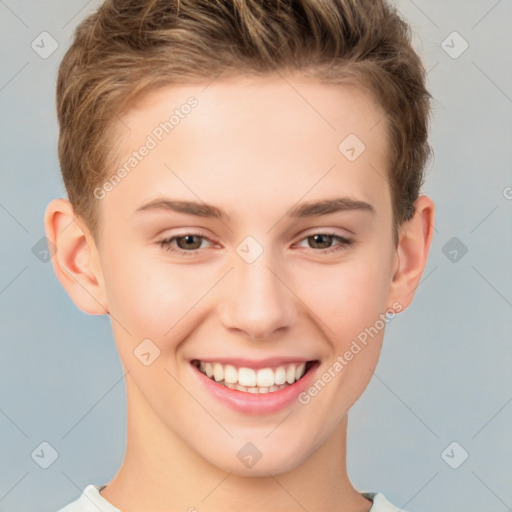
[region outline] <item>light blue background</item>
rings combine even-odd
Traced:
[[[350,413],[348,472],[358,490],[382,491],[390,501],[413,512],[503,511],[512,509],[512,340],[512,199],[512,155],[512,2],[508,0],[402,0],[397,5],[414,30],[414,42],[429,71],[429,88],[435,98],[431,139],[435,152],[424,191],[434,198],[437,208],[436,232],[430,259],[412,307],[390,323],[376,377]],[[56,71],[76,25],[100,3],[81,0],[0,0],[0,43],[2,50],[0,73],[1,144],[0,185],[0,309],[2,350],[0,358],[0,511],[52,512],[78,496],[87,483],[108,483],[123,460],[125,437],[125,396],[122,370],[106,317],[91,317],[79,312],[59,284],[49,263],[41,263],[31,250],[43,236],[43,213],[50,199],[64,195],[57,160],[57,128],[54,97]],[[58,451],[58,459],[45,471],[35,463],[30,454],[44,440]],[[31,42],[45,30],[59,43],[56,52],[44,60],[31,47]],[[440,455],[455,440],[470,454],[458,469],[450,468]],[[448,56],[441,44],[454,30],[469,43],[469,48],[457,59]],[[455,235],[469,250],[457,263],[450,262],[441,249]],[[460,41],[449,37],[448,44],[460,49]]]

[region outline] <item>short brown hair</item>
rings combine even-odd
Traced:
[[[72,45],[65,55],[59,69],[57,89],[57,105],[60,128],[59,143],[59,158],[65,186],[76,213],[83,218],[94,233],[98,226],[98,210],[93,190],[104,181],[113,164],[111,130],[121,112],[137,96],[153,88],[178,82],[209,81],[221,73],[238,74],[266,74],[275,71],[300,71],[326,82],[352,83],[369,89],[386,113],[390,157],[388,178],[393,201],[393,219],[396,240],[397,228],[412,216],[423,178],[425,165],[431,151],[427,139],[431,96],[425,86],[426,73],[420,59],[412,47],[409,26],[386,0],[106,0],[102,6],[77,27]]]

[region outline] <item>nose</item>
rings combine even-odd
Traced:
[[[238,261],[224,285],[224,295],[219,306],[221,323],[229,330],[242,332],[252,340],[264,340],[272,338],[278,330],[282,333],[291,328],[297,320],[296,296],[287,285],[284,273],[275,269],[276,265],[262,256],[252,263]]]

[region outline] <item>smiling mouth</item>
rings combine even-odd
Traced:
[[[228,388],[243,392],[258,394],[271,393],[288,387],[303,378],[306,373],[314,366],[319,362],[317,361],[311,361],[296,363],[288,363],[273,367],[254,369],[246,367],[237,367],[233,365],[216,362],[209,362],[197,360],[192,360],[191,364],[201,372],[213,381]]]

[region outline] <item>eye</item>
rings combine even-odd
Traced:
[[[169,237],[159,241],[158,245],[166,251],[179,255],[186,256],[194,256],[199,250],[203,248],[203,242],[206,241],[213,247],[213,242],[203,235],[196,233],[186,233],[186,234]],[[337,252],[345,249],[354,242],[349,239],[334,233],[322,232],[317,232],[309,235],[301,240],[298,246],[305,241],[314,252],[324,254]],[[337,241],[335,245],[332,244]]]
[[[187,234],[170,237],[157,242],[164,250],[181,255],[188,256],[193,256],[196,251],[201,248],[202,242],[206,240],[211,243],[209,239],[202,235],[195,233],[185,233]]]
[[[315,252],[326,253],[330,253],[346,249],[349,246],[354,242],[349,239],[333,233],[321,232],[314,233],[301,240],[301,242],[305,241],[309,244],[310,248],[316,249]],[[337,245],[332,245],[334,241],[338,241]]]

